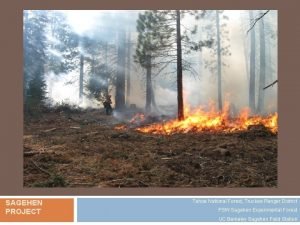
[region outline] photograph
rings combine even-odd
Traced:
[[[251,10],[147,10],[23,10],[23,154],[23,187],[28,188],[222,188],[278,188],[278,10]]]

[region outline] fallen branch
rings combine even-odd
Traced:
[[[52,129],[43,130],[42,132],[46,133],[51,132],[56,130],[58,128],[50,128]]]
[[[149,185],[148,184],[143,182],[139,180],[137,180],[139,183],[140,184],[144,186],[144,187],[148,187]]]
[[[77,123],[81,123],[83,121],[77,120],[75,119],[70,116],[66,119],[73,121]]]
[[[119,179],[115,179],[106,181],[103,183],[112,183],[127,180],[125,181],[129,180],[127,181],[132,181],[136,179],[133,178],[123,178]]]
[[[27,156],[32,156],[38,154],[42,153],[41,152],[35,151],[27,151],[29,152],[24,152],[24,154],[25,158]]]
[[[72,183],[72,185],[74,185],[77,186],[75,185],[80,186],[95,186],[95,184],[91,183]]]
[[[128,182],[129,181],[135,181],[144,186],[150,186],[142,181],[132,178],[123,178],[121,179],[116,179],[103,182],[106,183],[112,183],[122,181]]]
[[[164,160],[172,160],[172,158],[168,157],[165,157],[160,159]]]
[[[87,136],[94,135],[98,134],[100,132],[91,132],[86,134]]]
[[[262,89],[264,90],[272,86],[278,82],[278,80],[275,80],[274,82],[267,86]]]
[[[37,151],[33,150],[35,151],[25,151],[24,154],[25,158],[27,156],[32,156],[38,154],[49,154],[54,153],[56,152],[51,150],[45,151]]]
[[[80,127],[72,126],[74,127],[70,127],[70,129],[82,129]]]
[[[38,166],[38,165],[34,160],[30,160],[36,168],[43,172],[44,173],[50,176],[52,176],[52,174],[46,170]]]

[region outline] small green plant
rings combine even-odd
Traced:
[[[67,182],[65,181],[64,177],[63,177],[60,175],[54,174],[56,175],[51,176],[48,180],[44,182],[40,182],[33,184],[33,187],[65,187],[67,186]]]

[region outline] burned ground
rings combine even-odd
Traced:
[[[277,136],[260,126],[251,127],[247,130],[233,133],[214,133],[210,132],[164,135],[158,135],[141,133],[133,129],[121,130],[114,129],[120,122],[111,116],[107,116],[98,110],[89,110],[76,112],[56,111],[48,112],[37,118],[26,118],[24,125],[24,187],[31,187],[164,187],[277,187]]]

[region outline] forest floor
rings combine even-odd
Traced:
[[[113,129],[121,123],[112,116],[107,116],[99,110],[88,110],[76,112],[55,111],[44,113],[38,118],[26,118],[24,124],[24,187],[31,187],[164,187],[277,187],[277,136],[265,129],[251,129],[234,133],[213,133],[209,132],[165,135],[160,135],[140,133],[134,129],[122,130]]]

